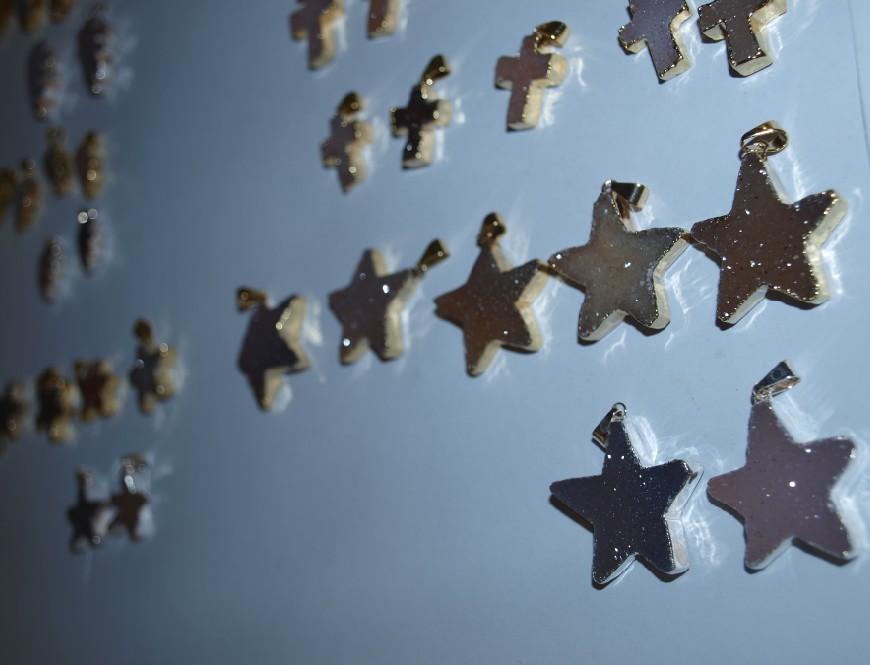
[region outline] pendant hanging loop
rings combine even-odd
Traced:
[[[741,137],[741,157],[751,154],[758,155],[763,158],[783,151],[788,145],[788,133],[774,121],[769,121],[750,130]]]

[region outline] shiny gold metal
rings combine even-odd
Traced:
[[[46,41],[40,41],[33,47],[28,60],[28,85],[31,105],[35,118],[41,120],[46,119],[57,102],[56,97],[60,84],[60,80],[58,59],[54,50]]]
[[[53,192],[58,196],[68,196],[72,191],[74,182],[72,158],[66,148],[66,132],[62,127],[53,126],[48,129],[47,135],[49,148],[46,153],[44,163]]]
[[[2,38],[13,22],[15,17],[15,0],[0,0],[0,38]]]
[[[391,118],[392,132],[395,137],[407,136],[402,163],[405,168],[428,166],[432,160],[435,128],[446,126],[451,121],[452,105],[448,100],[438,100],[433,87],[436,81],[449,75],[450,69],[448,62],[443,55],[437,55],[428,64],[421,78],[420,83],[411,90],[407,108],[391,108]]]
[[[322,143],[321,150],[324,167],[336,167],[342,187],[345,193],[365,178],[365,164],[362,153],[364,148],[372,142],[373,134],[372,125],[367,121],[356,119],[357,115],[364,109],[364,100],[357,92],[350,92],[343,99],[330,123],[331,131],[330,137]]]
[[[98,211],[94,209],[79,211],[77,218],[79,226],[77,241],[79,257],[86,274],[91,275],[100,261],[102,253],[102,234],[101,225],[98,219]]]
[[[308,64],[311,69],[317,69],[332,61],[335,56],[335,34],[337,23],[344,15],[344,0],[298,0],[303,6],[290,16],[290,26],[292,37],[297,40],[307,39],[308,47]]]
[[[649,50],[658,78],[663,82],[685,71],[692,65],[685,52],[679,32],[681,25],[691,17],[691,9],[685,0],[631,0],[628,9],[632,21],[619,29],[619,39],[622,46],[629,53],[639,53],[645,46]]]
[[[105,151],[102,136],[96,132],[91,131],[87,133],[76,153],[76,164],[82,189],[86,197],[92,200],[101,196],[104,179],[104,165]]]
[[[270,411],[283,384],[284,376],[289,373],[302,371],[310,367],[310,362],[301,344],[300,337],[305,314],[305,299],[300,296],[290,296],[273,308],[268,307],[268,296],[265,292],[245,287],[238,289],[236,301],[238,311],[255,310],[250,320],[238,359],[238,367],[246,376],[261,409]]]
[[[145,515],[151,503],[151,497],[148,487],[150,483],[150,471],[148,463],[144,456],[136,454],[122,458],[119,483],[120,491],[112,496],[111,503],[115,513],[108,530],[113,534],[126,532],[130,539],[136,542],[141,541],[146,535],[143,525]]]
[[[15,201],[18,185],[18,174],[14,169],[0,168],[0,227],[4,223],[9,206]]]
[[[59,23],[64,21],[72,12],[77,4],[77,0],[51,0],[51,18],[54,23]]]
[[[102,97],[110,83],[113,58],[111,48],[114,37],[114,30],[106,18],[106,7],[101,3],[97,3],[93,7],[85,24],[79,33],[78,40],[80,61],[83,69],[87,91],[93,97]]]
[[[80,417],[86,423],[98,418],[107,418],[113,415],[118,411],[120,404],[118,396],[119,380],[108,361],[102,359],[93,361],[77,360],[75,364],[75,375],[81,400]]]
[[[495,76],[495,86],[512,91],[507,114],[507,125],[509,129],[518,130],[535,128],[539,121],[544,89],[562,84],[567,71],[567,60],[559,54],[550,52],[551,47],[563,47],[570,34],[568,26],[561,22],[552,22],[537,26],[534,33],[524,38],[521,47],[519,57],[501,57],[497,62]]]
[[[782,152],[788,145],[788,134],[774,121],[768,121],[750,130],[741,137],[741,156],[748,154],[755,154],[764,158]]]
[[[16,229],[19,233],[27,231],[34,223],[40,211],[43,196],[42,187],[37,177],[35,159],[26,159],[22,162],[23,176],[18,186],[16,213]]]
[[[37,431],[45,432],[51,442],[56,443],[68,441],[72,434],[72,422],[75,411],[74,405],[77,395],[75,386],[56,368],[48,368],[40,375],[37,381],[37,390],[39,405],[39,410],[36,420]]]
[[[546,266],[541,261],[533,260],[519,267],[513,267],[498,244],[498,237],[506,231],[499,213],[491,213],[485,219],[477,241],[481,249],[467,282],[457,289],[441,296],[435,300],[437,314],[462,326],[466,351],[466,365],[468,373],[473,376],[481,374],[491,363],[500,347],[505,347],[532,352],[540,348],[542,340],[532,306],[533,301],[546,283],[547,276],[540,270]]]
[[[59,294],[65,270],[65,257],[62,239],[58,236],[52,236],[47,239],[40,261],[39,274],[39,289],[44,301],[53,302]]]
[[[73,528],[73,532],[69,542],[70,550],[75,553],[82,553],[89,547],[98,547],[103,544],[111,517],[112,510],[106,501],[92,501],[89,496],[94,484],[93,476],[87,467],[80,467],[76,472],[77,494],[77,503],[69,508],[67,512],[67,518]]]
[[[400,316],[427,270],[450,255],[440,240],[435,240],[427,248],[417,265],[412,268],[389,274],[383,257],[376,249],[365,250],[355,270],[350,285],[329,295],[329,303],[344,328],[340,349],[341,361],[346,364],[357,362],[370,349],[383,361],[398,358],[404,351]]]
[[[715,41],[726,40],[729,63],[733,71],[742,76],[748,76],[772,64],[763,30],[769,22],[783,14],[787,9],[787,0],[714,0],[698,7],[698,27],[705,36]]]
[[[752,403],[756,404],[763,401],[769,401],[774,397],[790,389],[799,383],[800,379],[794,372],[787,361],[782,361],[759,382],[753,387],[752,394]]]
[[[22,0],[20,4],[20,11],[21,27],[24,32],[29,33],[33,33],[40,29],[47,18],[48,0]]]
[[[142,413],[150,414],[158,403],[169,399],[175,395],[177,387],[175,380],[175,366],[177,358],[176,350],[164,343],[155,344],[152,325],[146,319],[139,319],[134,326],[134,335],[139,339],[134,366],[130,372],[129,379],[134,388],[138,393],[139,408]]]
[[[5,391],[0,400],[0,452],[7,442],[17,440],[22,434],[24,427],[24,420],[29,409],[25,398],[24,389],[20,382],[13,381],[6,384]]]
[[[819,304],[830,298],[821,257],[821,247],[846,214],[848,206],[834,189],[808,196],[794,204],[784,202],[773,173],[769,170],[765,155],[783,149],[788,138],[780,135],[781,130],[773,123],[766,123],[767,130],[756,132],[768,137],[763,144],[744,137],[741,151],[742,159],[731,211],[725,215],[696,223],[691,230],[691,235],[719,258],[720,270],[717,316],[723,323],[734,324],[764,298],[769,288],[797,301],[809,304]]]
[[[399,12],[400,0],[370,0],[370,4],[368,20],[368,33],[369,37],[374,38],[393,34],[396,30]]]
[[[581,341],[597,341],[613,330],[628,315],[642,326],[653,329],[663,329],[669,321],[669,309],[662,279],[665,271],[687,246],[685,230],[680,228],[658,228],[636,231],[630,217],[630,210],[640,208],[646,200],[647,190],[643,185],[606,181],[594,207],[590,242],[583,246],[562,250],[549,258],[550,267],[571,283],[583,289],[585,293],[578,324],[578,336]]]

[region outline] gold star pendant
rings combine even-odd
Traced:
[[[139,339],[134,366],[129,375],[130,381],[139,394],[139,406],[142,413],[149,414],[153,411],[158,401],[169,400],[176,392],[175,374],[176,350],[165,343],[155,344],[152,326],[147,320],[141,319],[134,325],[134,335]]]
[[[383,256],[376,250],[365,251],[348,286],[329,295],[330,305],[343,325],[343,336],[340,350],[342,363],[349,364],[357,361],[370,349],[382,360],[391,360],[400,356],[404,350],[400,321],[401,314],[427,270],[448,257],[448,252],[440,240],[433,240],[415,267],[388,275]]]
[[[742,160],[731,211],[723,216],[696,223],[691,230],[691,235],[720,258],[720,271],[717,317],[724,323],[734,324],[765,297],[770,288],[801,303],[817,304],[830,299],[821,259],[821,246],[846,214],[848,204],[833,190],[811,195],[791,205],[783,201],[766,161],[767,156],[778,153],[787,146],[787,134],[772,121],[749,131],[742,139]]]
[[[282,385],[285,374],[301,371],[310,368],[310,362],[301,345],[299,339],[305,312],[305,300],[300,296],[290,296],[273,308],[269,308],[267,293],[247,288],[240,288],[237,294],[237,307],[239,311],[256,310],[251,317],[238,360],[238,367],[247,377],[261,409],[268,410],[272,408]]]
[[[117,393],[119,382],[117,375],[113,372],[110,364],[104,360],[89,361],[78,360],[75,365],[75,373],[81,400],[81,419],[85,422],[89,422],[97,418],[106,418],[116,413],[119,407]]]
[[[545,266],[541,261],[533,260],[515,269],[504,255],[496,240],[507,231],[498,213],[492,213],[485,218],[477,242],[481,251],[472,269],[469,279],[463,286],[436,299],[437,314],[462,326],[465,340],[467,372],[472,376],[484,373],[501,346],[532,352],[540,348],[542,342],[531,304],[546,282],[546,275],[539,270]]]
[[[597,341],[615,328],[628,315],[646,328],[661,329],[669,322],[669,309],[662,282],[664,272],[686,247],[685,230],[678,228],[659,228],[637,231],[632,228],[629,210],[642,208],[649,191],[642,185],[606,181],[594,208],[589,244],[555,253],[549,260],[550,266],[570,282],[583,288],[586,294],[580,311],[578,334],[580,341]]]

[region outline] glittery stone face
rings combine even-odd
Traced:
[[[746,465],[734,471],[712,478],[708,485],[708,494],[715,501],[729,508],[743,518],[746,542],[745,566],[753,571],[765,568],[795,540],[837,559],[846,560],[854,556],[849,534],[831,498],[831,491],[855,455],[855,444],[847,438],[835,437],[798,445],[781,424],[769,401],[754,405],[750,417]]]
[[[551,493],[558,501],[590,523],[593,529],[593,581],[597,584],[606,584],[628,568],[636,556],[640,556],[657,569],[666,574],[677,574],[688,569],[688,557],[680,519],[682,508],[688,500],[702,471],[680,459],[649,467],[642,466],[632,445],[623,422],[610,423],[606,440],[605,459],[601,475],[560,481],[551,485]]]
[[[629,52],[638,53],[646,46],[649,50],[657,75],[662,82],[681,73],[690,67],[691,63],[683,51],[683,46],[679,34],[680,26],[691,17],[691,10],[685,0],[635,0],[629,4],[629,11],[632,19],[630,23],[620,28],[619,37],[621,45]]]
[[[688,245],[683,238],[685,231],[679,228],[660,228],[638,231],[627,228],[609,192],[603,191],[595,204],[590,242],[582,247],[570,248],[554,254],[549,260],[551,267],[568,280],[584,289],[586,296],[581,308],[578,329],[579,338],[584,341],[597,341],[612,330],[628,315],[647,327],[655,329],[663,328],[669,321],[669,309],[661,279],[665,270]]]
[[[336,24],[344,15],[344,0],[300,0],[303,6],[291,15],[290,21],[292,38],[299,40],[307,38],[308,48],[308,63],[310,68],[315,69],[331,62],[335,56],[335,36]]]
[[[463,327],[467,369],[470,375],[478,375],[488,367],[500,347],[504,346],[527,351],[535,351],[540,348],[541,338],[531,304],[546,282],[546,275],[540,271],[542,264],[536,259],[514,269],[503,254],[500,247],[494,242],[483,244],[468,281],[463,286],[436,299],[437,313]]]
[[[291,296],[272,309],[261,305],[251,316],[238,361],[238,367],[246,376],[261,408],[267,410],[271,408],[283,382],[284,374],[301,371],[311,366],[308,358],[301,346],[299,339],[305,308],[305,300],[298,296]]]
[[[770,65],[772,60],[762,31],[766,24],[787,11],[787,0],[715,0],[698,8],[698,27],[704,35],[713,40],[726,40],[729,62],[732,69],[742,76],[748,76]]]
[[[512,90],[507,115],[507,127],[515,130],[530,129],[538,125],[545,87],[558,86],[564,79],[567,69],[567,60],[561,55],[541,52],[535,35],[530,35],[523,40],[519,57],[502,57],[497,61],[495,80],[496,86]]]
[[[763,159],[750,153],[743,158],[738,178],[732,209],[727,215],[696,223],[691,230],[691,235],[719,256],[721,269],[717,313],[719,319],[730,324],[735,323],[763,298],[768,287],[803,303],[817,304],[829,299],[827,285],[821,261],[821,246],[846,213],[847,205],[834,190],[809,196],[793,204],[784,203]]]
[[[400,315],[417,286],[421,276],[418,270],[409,269],[388,275],[383,257],[375,250],[367,250],[362,257],[347,288],[330,294],[330,304],[344,327],[341,345],[341,358],[344,363],[352,363],[360,359],[370,347],[383,361],[399,357],[404,350],[400,322]]]

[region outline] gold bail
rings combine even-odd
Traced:
[[[741,157],[751,154],[759,155],[763,158],[783,151],[788,146],[788,133],[774,121],[768,121],[746,132],[741,138]]]
[[[790,389],[799,383],[800,379],[794,372],[787,361],[782,361],[754,386],[752,392],[752,403],[757,404],[763,401],[769,401],[774,397]]]
[[[237,292],[236,303],[238,312],[256,308],[265,305],[268,299],[268,295],[263,291],[254,289],[247,287],[240,287]]]
[[[552,21],[538,25],[535,29],[535,35],[538,46],[550,46],[563,47],[570,35],[570,29],[564,22],[558,21]]]
[[[350,116],[363,110],[364,104],[363,98],[356,92],[352,91],[347,94],[342,101],[337,110],[337,114],[345,116]]]
[[[421,83],[428,85],[432,85],[436,81],[447,76],[451,73],[449,63],[444,55],[438,54],[428,64],[421,78]]]
[[[144,346],[150,346],[153,341],[153,331],[150,323],[145,319],[139,319],[134,326],[134,336],[137,337]]]
[[[477,243],[481,248],[485,245],[489,245],[495,242],[499,236],[503,235],[507,230],[500,215],[496,212],[492,212],[485,217],[479,234],[477,238]]]
[[[428,269],[449,258],[449,253],[446,247],[440,239],[435,239],[427,247],[417,264],[417,268],[421,273],[425,273]]]
[[[609,180],[603,184],[602,191],[609,192],[621,215],[626,220],[629,216],[631,211],[637,211],[643,208],[648,198],[649,192],[648,188],[644,185],[639,183],[627,183]]]
[[[625,419],[627,412],[627,408],[624,403],[618,403],[614,404],[595,429],[592,434],[593,441],[599,445],[603,449],[607,449],[607,440],[611,423],[616,422],[621,422]]]

